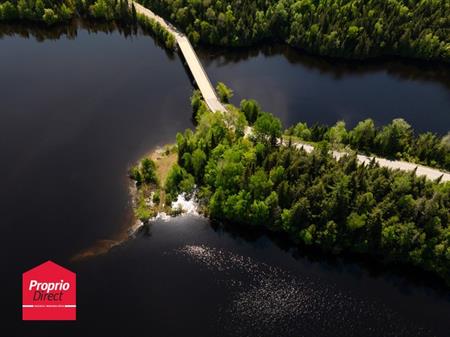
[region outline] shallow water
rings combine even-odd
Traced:
[[[7,34],[0,41],[0,103],[0,223],[2,231],[1,257],[2,323],[0,335],[33,336],[127,335],[175,336],[184,335],[209,336],[446,336],[450,330],[450,292],[438,288],[427,275],[411,278],[403,273],[384,272],[375,266],[347,259],[335,260],[293,249],[282,239],[255,232],[212,224],[204,218],[190,215],[167,221],[158,221],[129,241],[106,254],[74,262],[71,257],[99,242],[109,245],[132,221],[126,171],[135,161],[156,146],[172,141],[176,132],[192,126],[189,99],[192,87],[179,56],[167,54],[147,36],[130,36],[109,27],[89,27],[49,32],[31,31],[44,41]],[[258,56],[218,66],[214,61],[206,67],[213,80],[220,78],[235,88],[237,99],[248,95],[260,99],[266,109],[279,113],[285,122],[301,120],[295,105],[277,104],[264,88],[269,84],[283,94],[282,102],[295,102],[303,79],[311,95],[308,101],[318,121],[336,120],[340,115],[322,115],[324,100],[313,92],[318,88],[335,86],[339,92],[342,81],[358,81],[357,87],[373,86],[373,69],[359,75],[342,72],[340,80],[330,80],[330,73],[293,62],[290,55],[277,54],[266,57]],[[21,273],[49,258],[77,272],[78,317],[76,322],[21,322]],[[389,69],[375,71],[413,96],[429,103],[427,126],[438,133],[449,125],[446,112],[450,89],[424,71],[420,81],[391,74]],[[289,88],[275,77],[270,81],[257,80],[265,72],[276,71],[278,63],[291,80]],[[360,99],[348,98],[356,112]],[[1,32],[17,32],[21,27],[4,28]],[[245,83],[253,76],[257,81],[251,87]],[[420,67],[411,66],[416,76],[421,73]],[[314,87],[321,77],[324,85]],[[445,100],[430,104],[443,95]],[[331,95],[329,105],[334,106]]]

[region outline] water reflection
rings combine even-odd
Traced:
[[[95,247],[88,255],[107,249],[119,239],[124,227],[128,228],[132,212],[128,192],[127,170],[141,157],[153,148],[173,141],[176,133],[192,126],[189,99],[192,87],[176,54],[170,57],[150,38],[138,31],[136,35],[104,26],[93,26],[79,21],[77,25],[48,29],[1,25],[0,61],[0,152],[2,156],[0,168],[0,225],[4,241],[0,247],[2,278],[1,287],[9,290],[2,298],[5,322],[0,335],[19,336],[106,335],[102,327],[94,333],[96,310],[90,296],[82,295],[92,291],[95,295],[98,284],[85,281],[105,274],[98,270],[98,259],[107,255],[75,262],[70,257],[88,247]],[[24,324],[20,318],[21,288],[20,273],[50,259],[73,270],[80,276],[79,299],[84,309],[80,310],[80,321],[69,329],[66,325],[44,324],[39,327]],[[95,264],[93,272],[80,270],[90,263]],[[128,325],[133,323],[133,317],[129,316],[124,320]],[[115,318],[120,318],[120,311],[114,311]],[[116,283],[118,293],[124,289]],[[115,280],[112,272],[107,279]],[[108,335],[118,335],[113,329]],[[104,288],[107,295],[111,285]],[[103,305],[108,302],[101,299],[99,304]]]
[[[182,256],[195,265],[191,268],[206,269],[228,300],[221,304],[217,325],[222,329],[218,335],[223,336],[298,336],[300,331],[302,336],[431,336],[441,329],[432,330],[424,317],[417,322],[408,315],[420,315],[420,308],[416,307],[414,312],[407,315],[404,307],[394,305],[389,297],[393,284],[384,282],[390,272],[386,272],[377,280],[367,275],[366,269],[353,263],[352,272],[340,265],[334,264],[323,258],[310,259],[302,255],[295,255],[295,263],[286,258],[292,251],[279,250],[264,231],[215,224],[207,227],[214,230],[214,234],[200,223],[205,221],[192,216],[172,220],[164,231],[180,231],[179,225],[187,226],[182,231],[189,230],[192,235],[183,235],[183,240],[174,239],[173,246],[181,246],[166,251],[165,256]],[[450,303],[448,291],[440,291],[428,289],[427,298],[424,303],[432,299],[448,307]],[[403,282],[412,291],[401,296],[411,296],[411,300],[417,304],[424,299],[422,290],[412,283]],[[161,223],[154,223],[155,229],[159,236]],[[435,319],[443,318],[437,311]],[[276,263],[279,259],[283,259],[283,263]],[[373,295],[366,292],[369,288]],[[393,295],[398,299],[399,293]],[[346,262],[347,267],[352,263]]]
[[[264,228],[258,227],[242,226],[229,223],[219,223],[212,221],[210,224],[211,228],[220,235],[225,235],[233,238],[234,240],[247,242],[258,248],[263,249],[267,239],[280,250],[288,254],[296,260],[308,261],[308,263],[323,263],[323,267],[331,270],[338,271],[343,274],[350,274],[356,278],[362,278],[364,274],[374,279],[382,279],[399,290],[407,292],[410,287],[421,287],[425,290],[430,290],[430,293],[436,293],[436,297],[441,297],[446,299],[450,302],[450,293],[444,281],[432,273],[427,272],[420,269],[405,265],[384,263],[377,258],[373,258],[369,256],[349,253],[342,253],[338,255],[333,255],[333,253],[323,251],[319,248],[294,244],[287,234],[283,233],[272,232]]]
[[[83,20],[75,20],[69,24],[64,24],[52,26],[51,28],[42,25],[33,23],[25,24],[10,24],[4,23],[0,24],[0,38],[17,36],[23,38],[33,38],[40,42],[47,40],[56,40],[65,37],[71,40],[75,39],[78,35],[78,31],[81,29],[85,30],[90,33],[99,33],[97,32],[109,33],[118,32],[125,37],[137,34],[137,29],[133,29],[133,27],[126,27],[112,23],[104,22],[105,23],[98,22],[94,22]]]
[[[372,273],[373,267],[363,267],[352,260],[327,258],[320,254],[293,247],[280,236],[253,230],[213,224],[203,218],[189,216],[156,223],[142,231],[136,238],[96,258],[73,262],[69,257],[98,240],[108,246],[112,243],[101,240],[119,232],[122,225],[129,224],[131,210],[127,190],[126,169],[151,148],[172,140],[175,133],[190,126],[191,111],[188,99],[191,89],[180,61],[170,62],[160,49],[152,47],[152,39],[141,39],[123,31],[121,36],[112,27],[90,26],[79,25],[49,30],[3,26],[1,75],[3,82],[0,98],[6,108],[0,112],[0,151],[2,155],[0,201],[0,221],[6,242],[1,247],[2,288],[10,290],[4,298],[5,309],[4,325],[0,334],[21,336],[140,335],[144,332],[154,336],[304,335],[378,335],[418,336],[432,329],[431,335],[447,336],[449,330],[448,315],[450,308],[448,291],[438,291],[389,272]],[[70,324],[25,324],[20,319],[20,273],[47,259],[52,259],[76,271],[78,279],[79,320]],[[245,61],[226,63],[225,75],[245,82],[247,74],[262,86],[267,85],[283,94],[285,88],[274,78],[262,81],[257,75],[268,68],[252,62],[252,57]],[[295,97],[298,86],[288,86],[283,97]],[[321,85],[328,85],[326,76],[313,78]],[[282,63],[284,57],[273,53],[269,58]],[[283,77],[289,78],[291,68],[281,68]],[[310,108],[316,110],[321,100],[311,100]],[[77,42],[51,41],[62,36]],[[227,68],[234,65],[243,66],[237,70]],[[35,43],[31,37],[46,44]],[[279,71],[275,62],[272,69]],[[317,112],[313,117],[322,118]]]
[[[49,40],[57,40],[63,38],[70,40],[74,40],[78,37],[78,33],[81,31],[91,34],[103,33],[110,34],[119,34],[125,38],[131,38],[144,35],[151,36],[137,26],[118,24],[114,22],[105,22],[83,19],[75,19],[68,24],[59,24],[51,27],[47,27],[43,25],[34,23],[21,24],[17,23],[0,23],[0,39],[7,37],[19,37],[27,39],[33,38],[40,43]],[[149,42],[153,41],[154,44],[165,51],[168,58],[174,59],[174,53],[166,49],[163,43],[155,39],[149,39]]]
[[[201,48],[199,54],[213,82],[223,81],[236,91],[232,101],[237,105],[242,98],[256,98],[264,109],[273,113],[280,117],[286,126],[302,121],[312,124],[316,123],[333,124],[340,120],[345,120],[350,128],[362,119],[371,118],[379,125],[388,123],[395,118],[404,118],[419,132],[432,131],[445,135],[450,128],[450,65],[441,63],[431,63],[400,59],[391,59],[362,61],[348,61],[314,57],[285,46],[276,45],[257,48],[233,50]]]
[[[258,56],[271,57],[282,55],[291,65],[301,65],[306,68],[312,70],[316,70],[323,74],[330,74],[334,79],[339,79],[349,75],[365,75],[382,71],[394,77],[404,80],[415,81],[424,81],[439,82],[450,90],[450,64],[442,62],[426,62],[412,59],[392,58],[376,59],[363,61],[355,60],[335,59],[331,58],[314,56],[285,45],[277,44],[249,48],[231,49],[220,48],[202,47],[198,52],[209,67],[213,62],[216,67],[221,67],[250,60]]]

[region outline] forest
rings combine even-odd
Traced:
[[[389,0],[299,0],[212,1],[208,0],[140,0],[139,2],[165,17],[186,32],[192,43],[201,43],[225,46],[247,46],[266,41],[281,41],[314,54],[348,58],[363,58],[385,56],[397,56],[450,61],[450,2],[435,0],[411,1]],[[0,0],[0,21],[7,22],[22,20],[36,22],[43,22],[48,25],[66,22],[77,16],[94,18],[109,21],[113,20],[128,24],[133,16],[126,0]]]
[[[279,119],[268,113],[251,114],[253,105],[245,101],[239,109],[229,105],[227,114],[210,113],[197,93],[192,96],[192,105],[196,115],[197,125],[195,131],[188,129],[176,136],[178,160],[169,173],[165,185],[167,200],[174,199],[181,192],[191,193],[198,201],[204,212],[212,219],[248,226],[263,226],[271,230],[286,233],[298,244],[316,247],[335,254],[345,251],[370,255],[382,261],[412,265],[435,273],[450,283],[450,182],[431,181],[412,172],[393,170],[381,167],[374,161],[367,165],[359,165],[355,155],[349,154],[336,161],[330,152],[331,144],[326,140],[320,141],[311,154],[288,144],[282,145],[276,140],[284,133]],[[244,135],[249,119],[253,126],[251,135]]]
[[[56,1],[48,0],[0,0],[0,21],[8,22],[12,22],[20,20],[32,22],[43,23],[50,26],[55,24],[67,22],[78,16],[96,18],[100,18],[107,21],[115,19],[121,19],[125,20],[131,14],[126,1],[100,0],[75,0],[77,1],[69,0]]]
[[[126,26],[137,28],[139,26],[144,32],[148,33],[154,37],[168,49],[173,51],[176,47],[176,42],[174,36],[157,22],[143,15],[137,14],[134,5],[127,0],[78,0],[74,1],[70,0],[57,1],[45,0],[0,0],[0,22],[13,22],[21,20],[52,26],[58,24],[66,23],[78,17],[106,22],[116,22]]]
[[[354,58],[363,58],[385,56],[385,55],[450,61],[450,2],[438,0],[408,1],[392,0],[275,0],[234,1],[228,0],[213,1],[209,0],[138,0],[143,4],[171,21],[187,33],[191,42],[225,46],[247,46],[266,41],[281,41],[311,53],[335,57]]]
[[[300,123],[286,130],[285,134],[296,138],[305,141],[319,142],[325,140],[335,147],[349,146],[352,149],[358,152],[370,155],[375,155],[388,158],[400,159],[450,171],[450,130],[446,136],[441,137],[431,132],[421,133],[416,136],[413,129],[404,119],[399,118],[393,120],[391,123],[382,127],[376,127],[373,119],[367,119],[358,123],[353,129],[347,131],[345,122],[339,121],[332,127],[317,124],[310,127],[305,123]]]

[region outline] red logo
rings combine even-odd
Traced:
[[[22,289],[23,296],[22,311],[22,316],[23,320],[76,320],[76,274],[67,269],[62,267],[52,261],[48,261],[40,265],[24,273],[23,272]]]

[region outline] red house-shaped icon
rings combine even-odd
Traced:
[[[22,310],[22,316],[23,320],[76,320],[76,274],[65,268],[51,261],[48,261],[24,273],[22,277],[22,293],[23,297]]]

